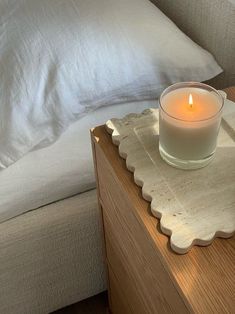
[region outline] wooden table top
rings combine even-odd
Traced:
[[[231,86],[233,87],[225,88],[224,90],[227,94],[227,98],[235,102],[235,86]]]
[[[157,219],[151,215],[148,201],[143,200],[141,189],[133,182],[133,174],[126,169],[125,161],[118,155],[118,148],[112,143],[111,136],[106,132],[104,125],[96,128],[92,131],[92,135],[105,155],[111,166],[123,189],[128,195],[135,207],[135,215],[144,227],[157,251],[159,252],[159,257],[166,269],[169,273],[179,292],[184,299],[186,299],[196,313],[205,313],[205,309],[213,309],[213,313],[235,313],[235,236],[229,239],[215,239],[212,244],[206,247],[193,247],[190,252],[184,255],[178,255],[170,249],[167,236],[163,235],[157,226]],[[228,94],[228,98],[235,101],[235,87],[226,91]]]

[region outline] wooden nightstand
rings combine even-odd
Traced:
[[[234,103],[235,101],[235,86],[230,87],[223,90],[227,93],[227,98],[233,101]]]
[[[152,216],[149,209],[149,203],[144,200],[141,195],[141,189],[133,182],[133,174],[126,169],[125,161],[119,156],[117,147],[112,144],[111,137],[106,131],[104,126],[100,126],[91,131],[94,158],[97,176],[98,196],[104,227],[104,236],[105,258],[108,272],[110,309],[113,314],[129,314],[182,313],[234,313],[235,305],[235,237],[226,240],[216,239],[209,247],[194,247],[187,255],[176,255],[169,247],[167,236],[163,235],[156,226],[158,220]],[[234,95],[235,102],[235,88],[226,91],[230,95]]]

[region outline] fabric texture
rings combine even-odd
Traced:
[[[193,40],[201,46],[213,54],[218,62],[224,70],[220,75],[208,81],[208,84],[218,89],[223,89],[223,88],[235,85],[235,65],[234,58],[235,44],[235,0],[189,0],[150,0],[159,8],[171,19],[176,23],[179,28]]]
[[[77,194],[95,187],[94,169],[91,148],[89,129],[97,125],[103,124],[112,117],[122,117],[131,112],[140,112],[147,108],[157,106],[157,101],[149,101],[144,102],[135,102],[104,107],[100,108],[93,112],[89,113],[71,126],[61,137],[56,143],[46,148],[31,152],[3,171],[0,171],[0,222],[39,207],[64,198]]]
[[[105,271],[102,254],[102,224],[97,203],[96,189],[30,212],[0,224],[0,314],[46,314],[99,293],[106,289]]]
[[[0,4],[0,150],[0,167],[5,168],[30,151],[47,146],[53,142],[67,129],[70,124],[97,107],[128,101],[156,98],[164,88],[173,82],[193,80],[203,81],[215,76],[222,71],[211,55],[194,43],[185,35],[159,10],[147,0],[49,0],[2,0]]]

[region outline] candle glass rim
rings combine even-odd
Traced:
[[[220,114],[223,108],[224,104],[224,97],[220,94],[218,90],[207,84],[199,82],[189,81],[191,82],[181,82],[175,83],[171,85],[164,89],[160,96],[159,101],[160,107],[161,109],[165,114],[173,119],[180,121],[186,122],[195,123],[206,121],[208,121],[214,118]],[[194,87],[194,85],[197,85],[200,89],[200,86],[202,90],[204,86],[204,89],[204,90],[211,89],[211,91],[214,91],[216,95],[220,98],[221,102],[221,105],[218,111],[213,115],[207,118],[203,119],[196,120],[190,121],[192,120],[187,120],[175,117],[171,115],[163,108],[162,104],[162,100],[163,98],[171,88],[178,87],[176,86],[183,87]],[[207,89],[205,89],[206,86]]]

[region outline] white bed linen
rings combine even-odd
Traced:
[[[49,147],[38,150],[30,153],[6,169],[0,172],[0,222],[16,216],[49,203],[86,191],[95,187],[95,182],[91,149],[89,129],[93,127],[105,123],[110,117],[121,117],[130,112],[139,112],[148,107],[157,107],[157,101],[146,101],[142,102],[135,102],[100,108],[94,112],[90,113],[71,126],[62,136],[58,141]]]
[[[5,168],[19,159],[30,151],[51,145],[73,123],[89,112],[107,104],[114,104],[126,101],[133,101],[158,98],[163,89],[172,83],[182,81],[205,81],[219,74],[222,70],[211,55],[192,41],[184,34],[156,7],[147,0],[12,0],[2,0],[0,6],[0,167]]]

